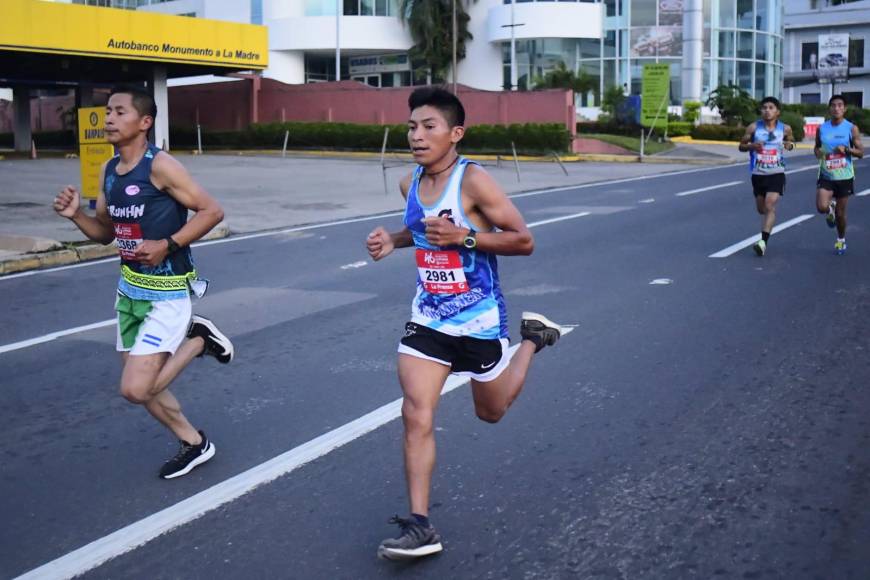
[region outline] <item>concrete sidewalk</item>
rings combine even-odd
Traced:
[[[229,154],[196,156],[180,154],[179,159],[202,186],[221,202],[227,220],[212,233],[213,237],[324,222],[400,210],[403,206],[397,183],[414,165],[399,156],[387,157],[387,170],[382,169],[379,158],[286,157],[266,153],[253,155]],[[115,254],[114,248],[86,243],[86,239],[72,223],[55,215],[50,202],[64,184],[79,184],[79,163],[77,159],[0,160],[0,275],[25,270],[71,263]],[[586,162],[564,163],[567,176],[556,162],[520,162],[519,181],[513,161],[480,161],[508,193],[672,172],[688,167],[683,158],[666,163],[614,163]],[[720,163],[732,162],[731,156],[708,154],[705,159]]]

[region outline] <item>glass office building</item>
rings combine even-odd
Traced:
[[[671,66],[671,104],[680,104],[682,99],[682,79],[685,0],[603,0],[603,33],[601,39],[574,39],[560,38],[528,39],[517,43],[517,61],[520,72],[521,86],[553,69],[561,60],[570,68],[584,71],[598,81],[599,94],[614,84],[633,94],[640,94],[643,64],[652,62],[667,63]],[[767,95],[781,96],[783,72],[783,0],[703,0],[703,32],[701,96],[704,100],[718,85],[737,84],[758,99]],[[505,64],[510,62],[505,48]]]

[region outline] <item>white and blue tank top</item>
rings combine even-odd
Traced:
[[[432,205],[424,205],[419,198],[419,186],[424,170],[419,166],[415,169],[407,200],[404,223],[413,236],[418,271],[415,296],[413,300],[411,321],[448,335],[486,339],[508,338],[507,313],[499,282],[496,255],[462,246],[433,247],[426,239],[424,217],[446,217],[458,227],[478,231],[465,214],[462,204],[461,185],[465,171],[472,162],[460,157],[439,199]]]
[[[785,126],[782,122],[778,121],[773,131],[769,130],[763,120],[758,120],[752,138],[752,143],[762,143],[762,151],[758,152],[753,149],[750,150],[750,170],[753,175],[765,175],[785,173],[784,147]]]
[[[103,189],[121,260],[122,275],[119,281],[118,290],[132,299],[156,301],[189,297],[189,283],[196,276],[190,248],[184,247],[166,257],[162,263],[154,267],[143,264],[136,260],[134,252],[138,244],[145,240],[162,240],[174,234],[184,226],[187,220],[188,209],[165,192],[158,189],[151,181],[151,169],[154,158],[161,150],[150,143],[143,157],[132,170],[122,175],[116,172],[121,157],[117,154],[106,165]]]

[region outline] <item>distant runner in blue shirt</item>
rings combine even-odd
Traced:
[[[779,100],[769,95],[762,100],[760,109],[762,118],[755,123],[749,125],[738,147],[740,151],[750,152],[750,162],[751,180],[758,213],[762,216],[761,238],[752,248],[759,257],[765,254],[775,219],[776,204],[784,193],[785,181],[785,169],[784,150],[794,150],[794,140],[791,127],[779,121],[781,106]]]
[[[816,200],[818,212],[827,214],[826,219],[828,226],[837,228],[837,238],[834,249],[836,254],[843,255],[847,248],[845,237],[847,224],[846,213],[849,198],[854,192],[854,182],[855,170],[852,158],[863,158],[864,152],[860,131],[857,126],[845,119],[846,105],[844,97],[840,95],[834,95],[829,101],[830,118],[817,131],[814,152],[819,161],[819,171]]]

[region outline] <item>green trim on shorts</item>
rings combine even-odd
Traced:
[[[116,307],[118,314],[118,328],[122,340],[122,344],[125,349],[130,349],[133,347],[140,328],[153,308],[153,301],[132,299],[124,295],[119,295]]]

